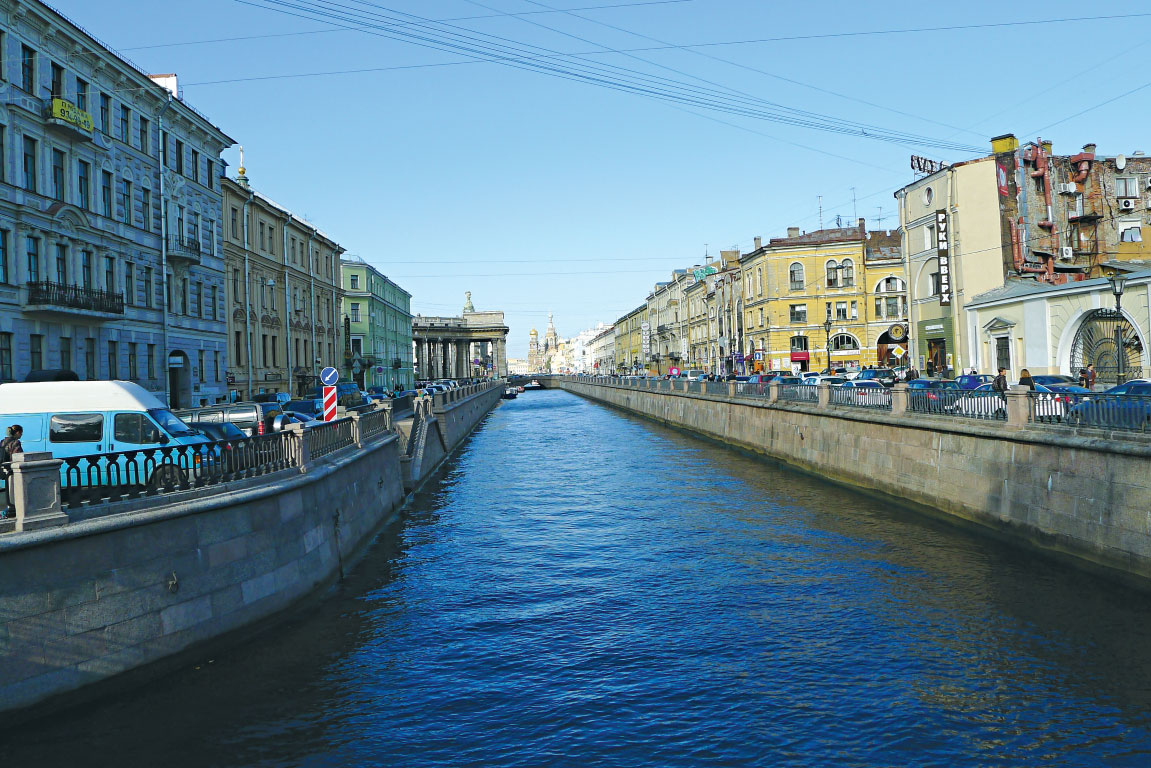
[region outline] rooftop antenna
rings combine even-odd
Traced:
[[[710,256],[708,250],[708,244],[705,244],[705,264],[709,262],[710,262]]]
[[[883,229],[883,222],[886,217],[883,213],[883,207],[878,205],[877,226],[878,231]]]
[[[855,187],[851,187],[852,194],[853,200],[853,220],[858,222],[858,215],[856,203],[856,192]]]
[[[822,208],[822,196],[817,196],[819,212],[819,229],[821,230],[823,229]]]
[[[840,215],[836,215],[836,227],[841,229],[842,225],[842,216]]]

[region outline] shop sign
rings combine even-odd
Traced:
[[[893,324],[888,330],[889,335],[896,343],[904,341],[907,337],[907,327],[901,324]]]
[[[1009,189],[1008,174],[1006,166],[1000,162],[996,162],[996,175],[998,191],[1001,196],[1008,196],[1010,191]]]
[[[69,101],[55,97],[51,101],[51,118],[66,123],[88,133],[93,132],[94,124],[92,116],[87,112],[80,109]]]
[[[937,256],[939,268],[940,282],[939,302],[941,306],[950,306],[952,293],[951,283],[948,219],[946,210],[936,210]]]
[[[810,357],[809,351],[794,351],[790,353],[790,361],[795,362],[809,361]]]
[[[927,174],[929,175],[935,173],[948,167],[946,163],[926,158],[920,156],[912,155],[910,164],[913,171],[917,173]]]

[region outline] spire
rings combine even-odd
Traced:
[[[246,169],[244,165],[244,152],[242,144],[239,148],[240,154],[240,159],[237,177],[237,183],[246,188],[250,187],[249,181],[246,175]]]

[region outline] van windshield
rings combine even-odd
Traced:
[[[167,409],[149,409],[148,412],[152,419],[166,432],[173,437],[193,436],[198,434]]]

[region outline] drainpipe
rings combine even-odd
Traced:
[[[316,346],[315,331],[315,315],[317,307],[317,303],[315,297],[315,281],[314,277],[315,269],[315,265],[312,258],[312,247],[313,233],[310,232],[308,236],[309,287],[309,320],[311,341],[312,355],[310,362],[313,380],[315,380],[318,374],[316,367],[315,360],[320,354]]]
[[[172,94],[168,91],[166,103],[156,116],[158,131],[157,152],[159,171],[159,192],[162,217],[161,215],[162,307],[162,339],[165,400],[166,404],[171,407],[172,399],[170,375],[168,319],[169,314],[168,297],[169,291],[168,280],[167,209],[168,203],[165,193],[166,189],[163,159],[163,117],[172,105]],[[130,211],[126,213],[130,219]]]
[[[288,248],[288,228],[294,217],[289,212],[283,226],[283,236],[282,251],[284,268],[283,272],[284,292],[284,309],[286,321],[285,328],[286,358],[288,375],[287,380],[288,392],[291,396],[295,391],[293,384],[293,366],[291,328],[291,314],[293,310],[290,303]]]
[[[254,193],[249,190],[248,198],[244,201],[243,212],[244,262],[245,324],[247,364],[247,395],[246,399],[250,400],[252,396],[253,376],[252,341],[250,314],[251,310],[250,281],[250,237],[249,214],[250,205],[254,198]],[[243,176],[243,170],[241,166],[239,175]]]

